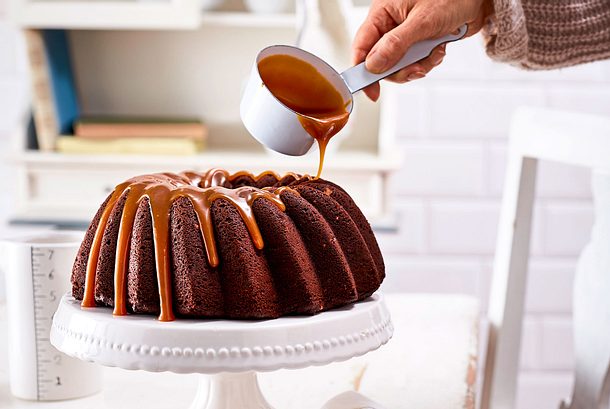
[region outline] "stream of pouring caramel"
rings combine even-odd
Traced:
[[[330,139],[344,127],[348,120],[349,114],[347,107],[350,101],[345,101],[340,93],[314,66],[303,60],[289,55],[274,55],[263,58],[258,64],[259,73],[265,85],[276,98],[286,106],[298,114],[299,121],[308,134],[312,136],[318,143],[320,154],[318,170],[316,178],[320,177],[323,169],[326,147]]]

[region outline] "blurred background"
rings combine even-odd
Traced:
[[[105,1],[66,2],[14,0],[0,0],[0,227],[5,233],[35,224],[82,228],[113,185],[136,173],[217,167],[240,169],[315,172],[317,152],[305,158],[283,158],[265,151],[241,128],[238,113],[240,91],[258,50],[274,43],[298,44],[323,57],[341,71],[349,66],[349,43],[366,11],[367,2],[325,1],[286,2],[240,1],[119,1],[105,7]],[[331,145],[324,177],[341,182],[362,206],[375,227],[388,268],[384,291],[464,293],[476,296],[486,308],[504,174],[507,137],[511,115],[518,106],[546,106],[610,116],[610,61],[550,72],[527,72],[491,62],[485,55],[482,38],[476,36],[448,46],[445,61],[426,78],[400,86],[383,85],[382,100],[375,105],[359,97],[351,125]],[[559,396],[568,396],[572,381],[571,294],[573,274],[578,255],[589,238],[593,218],[589,174],[582,169],[543,163],[538,185],[519,383],[518,409],[554,407]],[[71,69],[67,91],[77,94],[77,107],[60,107],[76,120],[102,116],[111,124],[107,139],[93,141],[70,125],[68,130],[32,115],[32,108],[54,103],[44,91],[45,66],[28,56],[50,42],[66,53]],[[145,148],[130,140],[118,142],[112,127],[125,115],[183,124],[196,121],[198,135],[175,142],[154,140]],[[4,298],[3,280],[0,276],[0,303]],[[39,129],[50,126],[51,139]],[[63,65],[65,61],[46,61],[50,66]],[[57,29],[50,38],[43,29]]]

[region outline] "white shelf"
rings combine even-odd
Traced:
[[[201,11],[198,0],[174,0],[141,2],[143,1],[116,1],[58,0],[36,1],[13,0],[13,20],[24,28],[100,29],[153,30],[184,30],[197,29],[203,25],[233,27],[262,28],[292,28],[296,26],[296,17],[294,13],[271,14],[259,14],[242,11]]]
[[[314,174],[317,169],[317,151],[305,157],[288,157],[264,152],[226,151],[217,150],[190,156],[79,155],[69,155],[54,153],[28,152],[18,153],[7,158],[20,170],[16,175],[24,188],[16,199],[13,219],[33,223],[43,223],[58,222],[66,225],[76,223],[86,224],[99,205],[116,184],[134,175],[165,171],[179,172],[186,170],[204,171],[210,168],[219,167],[232,171],[247,170],[258,173],[271,169],[280,174],[292,171],[307,174]],[[383,228],[392,228],[396,221],[387,201],[387,176],[399,167],[401,156],[396,153],[380,155],[370,152],[338,152],[327,155],[323,176],[344,187],[359,205],[371,223]]]
[[[201,19],[197,0],[173,0],[154,2],[120,1],[62,1],[58,0],[40,1],[31,1],[13,0],[13,6],[12,10],[13,20],[23,27],[28,28],[104,29],[193,29],[199,26]]]
[[[232,169],[275,169],[279,172],[288,169],[292,170],[296,168],[307,169],[310,173],[316,169],[311,166],[317,164],[317,151],[305,157],[295,157],[263,152],[224,150],[214,150],[195,155],[177,156],[137,155],[78,155],[30,151],[18,153],[8,157],[9,162],[22,164],[64,168],[95,164],[96,166],[129,167],[135,166],[146,167],[179,167],[183,169],[201,169],[216,166]],[[330,152],[327,156],[324,169],[329,171],[334,170],[351,170],[356,168],[360,171],[390,171],[398,169],[400,165],[401,155],[396,152],[384,155],[380,155],[370,152],[342,152],[334,153]]]

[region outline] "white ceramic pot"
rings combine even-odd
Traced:
[[[346,110],[351,113],[353,106],[353,99],[352,94],[430,55],[433,49],[441,44],[461,39],[467,33],[467,26],[463,25],[458,32],[436,39],[422,41],[412,46],[396,65],[381,74],[373,74],[367,70],[364,63],[354,66],[343,72],[339,73],[322,59],[308,52],[296,47],[284,45],[276,45],[265,48],[257,56],[254,64],[240,104],[240,114],[242,121],[250,134],[262,144],[273,150],[287,155],[298,156],[307,153],[315,141],[305,130],[298,119],[300,114],[287,107],[274,96],[265,85],[259,73],[258,66],[259,62],[266,57],[273,55],[289,55],[305,61],[315,67],[337,90],[347,103]]]
[[[279,45],[266,48],[259,53],[253,66],[250,77],[240,104],[240,116],[245,126],[252,136],[264,145],[273,150],[287,155],[298,156],[307,153],[315,140],[305,131],[299,119],[300,115],[280,102],[269,90],[264,84],[258,70],[258,63],[266,57],[277,54],[294,56],[311,64],[335,86],[345,101],[350,101],[346,108],[350,113],[353,103],[351,93],[341,76],[329,65],[314,55],[296,47]]]

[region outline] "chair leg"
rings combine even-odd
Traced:
[[[604,271],[595,247],[589,246],[583,251],[574,283],[573,324],[575,355],[575,380],[571,399],[569,403],[564,402],[564,409],[608,409],[608,402],[610,389],[610,271]]]
[[[488,315],[490,326],[481,399],[481,409],[513,409],[515,405],[520,345],[524,306],[532,212],[534,199],[537,160],[512,153],[509,158],[496,252]]]

